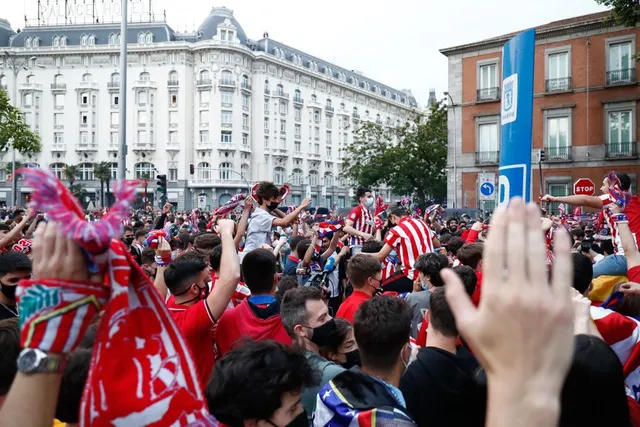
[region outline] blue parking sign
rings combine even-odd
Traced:
[[[535,45],[535,30],[531,29],[518,35],[507,42],[503,49],[503,72],[501,108],[501,129],[499,175],[499,205],[506,205],[511,198],[518,197],[523,197],[527,202],[531,200],[531,188],[532,184],[531,175],[532,130],[533,96]]]

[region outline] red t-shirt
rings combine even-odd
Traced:
[[[629,269],[628,269],[627,273],[627,277],[630,282],[633,282],[640,283],[640,266],[636,266]]]
[[[357,310],[360,306],[364,302],[372,298],[369,294],[359,290],[355,290],[340,306],[335,317],[345,319],[352,323],[353,323],[355,314]]]
[[[628,218],[630,230],[636,235],[636,241],[640,240],[640,197],[636,195],[633,195],[631,201],[624,211]]]
[[[212,315],[205,300],[200,300],[194,305],[188,308],[175,302],[167,301],[167,307],[177,326],[185,338],[189,346],[202,390],[204,390],[209,380],[215,363],[214,344],[214,328],[216,321]]]

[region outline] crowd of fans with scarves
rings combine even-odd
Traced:
[[[0,213],[0,425],[106,425],[349,426],[389,425],[542,426],[607,425],[640,427],[640,257],[635,236],[640,232],[640,200],[631,192],[629,175],[612,172],[603,178],[601,196],[542,196],[536,205],[516,200],[487,218],[450,217],[437,203],[422,210],[406,198],[392,205],[365,188],[356,189],[357,204],[345,218],[334,208],[327,217],[310,214],[310,198],[289,207],[290,190],[264,181],[212,211],[176,212],[169,203],[157,211],[133,211],[136,182],[121,182],[114,189],[118,200],[110,210],[85,211],[50,171],[33,169],[21,171],[26,182],[35,189],[30,207]],[[598,394],[603,411],[584,411],[584,404]]]

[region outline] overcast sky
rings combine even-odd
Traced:
[[[360,70],[367,76],[397,89],[410,88],[420,104],[426,103],[430,88],[435,88],[440,99],[447,88],[447,62],[439,49],[479,40],[575,16],[605,10],[592,0],[440,0],[326,0],[313,2],[296,0],[225,0],[215,4],[200,0],[152,0],[154,10],[159,13],[166,9],[168,23],[176,30],[195,29],[209,13],[212,6],[225,6],[234,10],[234,14],[249,38],[260,39],[264,31],[268,31],[271,38],[349,69]],[[0,17],[8,19],[14,29],[24,27],[24,13],[30,18],[37,18],[37,0],[1,0]],[[48,0],[53,4],[63,0]]]

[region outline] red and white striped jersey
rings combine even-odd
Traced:
[[[395,265],[391,262],[385,260],[383,261],[382,262],[382,272],[381,281],[383,282],[394,274],[396,270]]]
[[[616,222],[612,220],[611,216],[611,212],[608,208],[608,205],[615,203],[615,199],[609,194],[604,194],[600,196],[600,198],[603,204],[603,208],[602,213],[605,224],[609,230],[610,236],[611,236],[615,254],[620,255],[624,255],[624,252],[619,235],[618,228]]]
[[[385,238],[385,243],[395,249],[402,264],[403,274],[409,279],[414,280],[416,276],[416,272],[413,267],[418,257],[423,254],[433,252],[433,246],[430,228],[423,220],[405,217],[399,221],[399,223],[388,232]]]
[[[354,222],[353,228],[363,233],[372,234],[374,230],[374,218],[371,212],[366,208],[360,205],[352,209],[346,219]],[[365,243],[364,239],[358,236],[350,236],[350,246],[361,246]]]

